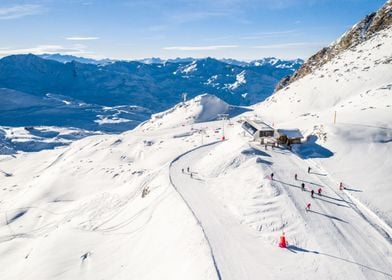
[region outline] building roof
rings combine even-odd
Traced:
[[[273,128],[264,122],[260,120],[246,120],[246,122],[247,122],[257,129],[259,131],[274,131],[274,128]]]
[[[277,129],[278,133],[281,135],[285,135],[289,138],[303,138],[303,136],[299,129]]]

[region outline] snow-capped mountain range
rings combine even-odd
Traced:
[[[263,100],[271,94],[278,80],[284,76],[292,73],[302,64],[301,60],[287,61],[271,58],[240,65],[231,64],[210,58],[194,60],[188,59],[168,61],[160,61],[148,64],[135,61],[93,62],[80,58],[57,55],[44,55],[45,59],[31,54],[10,56],[0,59],[0,100],[13,100],[14,104],[9,108],[2,102],[0,125],[51,125],[64,126],[75,120],[75,126],[87,129],[109,131],[116,131],[129,129],[147,118],[150,114],[167,109],[182,100],[182,93],[186,92],[189,99],[203,93],[213,94],[233,105],[249,105]],[[124,125],[125,121],[116,126],[100,126],[102,118],[120,119],[129,119],[130,124]],[[28,98],[35,100],[30,108],[26,102],[16,100]],[[121,112],[113,116],[107,113],[112,110],[117,112],[119,107]],[[23,103],[18,111],[17,104]],[[118,109],[105,110],[110,107]],[[25,121],[19,116],[24,115]]]

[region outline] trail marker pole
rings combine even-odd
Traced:
[[[225,140],[224,123],[224,121],[228,119],[229,115],[230,114],[218,114],[218,119],[222,120],[222,140]]]

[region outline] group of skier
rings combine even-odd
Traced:
[[[186,170],[187,173],[190,174],[190,178],[193,178],[193,174],[190,170],[190,167],[187,167]],[[183,167],[182,169],[182,173],[185,173],[185,171]]]
[[[322,187],[320,186],[317,191],[317,193],[320,197],[322,194]],[[301,184],[301,190],[303,191],[307,190],[305,188],[305,184],[303,181]],[[309,211],[311,207],[311,203],[307,203],[306,207],[304,208],[308,211]],[[312,189],[310,192],[311,198],[314,198],[315,190]],[[270,176],[271,180],[274,180],[274,173],[271,173]],[[298,180],[298,175],[296,174],[295,173],[294,178],[297,182]],[[308,173],[311,173],[311,167],[308,167]],[[343,189],[343,186],[341,182],[340,185],[340,189]]]

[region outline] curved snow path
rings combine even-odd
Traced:
[[[326,279],[392,279],[392,244],[360,214],[356,206],[348,197],[336,190],[336,183],[328,175],[324,176],[318,172],[307,174],[305,162],[292,153],[284,151],[268,151],[274,163],[271,170],[275,175],[272,184],[283,192],[287,194],[302,216],[309,234],[318,248],[302,248],[296,247],[299,251],[290,253],[290,250],[280,250],[265,243],[257,236],[257,232],[238,222],[212,193],[208,189],[207,182],[196,173],[192,179],[187,172],[182,173],[181,169],[191,167],[219,143],[213,143],[191,150],[175,159],[170,166],[170,180],[184,200],[200,224],[211,249],[212,258],[217,272],[217,279],[242,279],[287,279],[292,277],[319,276]],[[301,271],[298,261],[309,264],[309,256],[315,266],[315,271]],[[319,186],[323,187],[323,196],[310,199],[309,189],[313,188],[316,192]],[[312,211],[306,213],[304,209],[308,202],[312,202]],[[306,183],[307,191],[302,193],[299,186],[302,181]],[[287,267],[297,263],[298,268],[295,272]],[[300,180],[294,181],[293,176],[297,172]],[[325,267],[329,272],[320,272]],[[286,270],[291,271],[288,275]]]
[[[182,173],[182,168],[186,169],[189,165],[192,169],[192,164],[198,160],[212,148],[220,143],[212,143],[192,150],[180,156],[171,163],[170,170],[170,176],[172,183],[184,200],[199,222],[203,230],[211,249],[212,256],[217,273],[217,278],[227,280],[251,280],[264,278],[269,279],[274,278],[269,268],[279,266],[279,255],[275,258],[269,252],[277,251],[276,248],[269,245],[260,240],[252,230],[245,225],[241,224],[235,219],[228,212],[215,197],[208,192],[205,181],[196,174],[191,178],[189,172]]]

